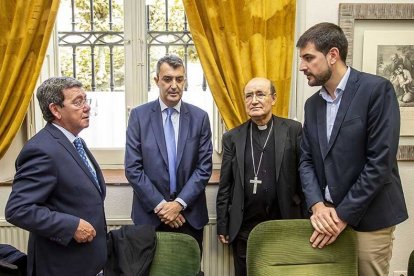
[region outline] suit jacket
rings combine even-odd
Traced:
[[[94,158],[85,145],[85,150],[95,168],[102,193],[101,194],[94,183],[93,177],[77,152],[74,146],[61,131],[51,124],[47,124],[44,128],[25,144],[16,161],[16,172],[10,196],[6,206],[6,220],[17,226],[30,231],[28,246],[28,275],[54,276],[59,275],[76,275],[95,276],[104,266],[106,259],[106,225],[104,211],[105,188],[103,176]],[[77,243],[73,237],[81,218],[89,222],[96,229],[96,236],[91,243]]]
[[[132,218],[135,224],[149,224],[157,226],[162,222],[154,212],[154,208],[164,199],[168,202],[170,193],[169,188],[168,158],[164,135],[161,111],[159,101],[154,101],[135,108],[131,111],[127,132],[125,163],[126,176],[134,191],[132,211]],[[203,228],[208,223],[208,215],[206,203],[205,188],[211,175],[212,167],[212,150],[210,125],[207,113],[199,108],[187,103],[181,102],[180,117],[177,151],[177,197],[181,198],[188,206],[182,213],[191,226],[197,229]]]
[[[229,235],[230,243],[234,240],[240,229],[243,220],[244,204],[244,173],[245,151],[248,129],[251,119],[238,127],[231,130],[223,135],[223,156],[220,177],[220,182],[217,197],[216,207],[217,211],[217,233],[220,235]],[[295,121],[273,116],[274,124],[273,128],[275,140],[275,162],[277,201],[283,219],[287,219],[304,218],[304,213],[302,205],[304,201],[299,179],[298,169],[299,159],[299,146],[301,134],[301,124]]]
[[[305,118],[304,129],[301,146],[302,150],[300,172],[303,188],[309,208],[317,202],[324,201],[325,186],[329,185],[329,191],[339,217],[358,231],[372,231],[392,226],[403,221],[408,217],[396,160],[399,139],[400,121],[399,107],[394,90],[391,83],[383,78],[351,69],[350,75],[344,91],[329,142],[327,141],[326,124],[326,103],[317,92],[306,101],[305,108]]]

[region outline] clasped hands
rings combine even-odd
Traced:
[[[319,202],[312,206],[312,210],[313,214],[310,218],[314,231],[310,238],[310,242],[314,248],[322,248],[327,245],[332,244],[336,240],[339,235],[346,227],[347,223],[340,219],[337,214],[335,208],[330,206],[326,206],[323,202]]]
[[[180,227],[186,222],[184,216],[179,212],[181,212],[183,208],[181,204],[179,202],[175,201],[169,201],[171,202],[166,202],[161,204],[158,209],[154,210],[162,222],[168,225],[172,228],[178,228]]]

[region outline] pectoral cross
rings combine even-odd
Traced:
[[[262,182],[262,181],[257,179],[257,176],[255,176],[254,179],[250,180],[251,181],[249,182],[254,184],[253,189],[253,194],[256,194],[257,190],[257,184],[261,184]]]

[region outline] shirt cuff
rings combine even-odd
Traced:
[[[183,210],[185,210],[187,208],[187,204],[180,198],[177,198],[174,200],[181,204],[183,206]]]

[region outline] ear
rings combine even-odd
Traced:
[[[159,84],[158,86],[159,76],[155,76],[154,79],[154,81],[158,88]]]
[[[336,47],[332,47],[329,51],[328,53],[329,63],[332,65],[336,63],[336,62],[340,60],[340,58],[339,49]]]
[[[274,94],[271,95],[272,99],[272,106],[274,106],[276,102],[277,98],[278,97]]]
[[[59,109],[57,104],[53,103],[50,103],[49,105],[49,109],[56,119],[59,120],[63,117],[62,116]]]

